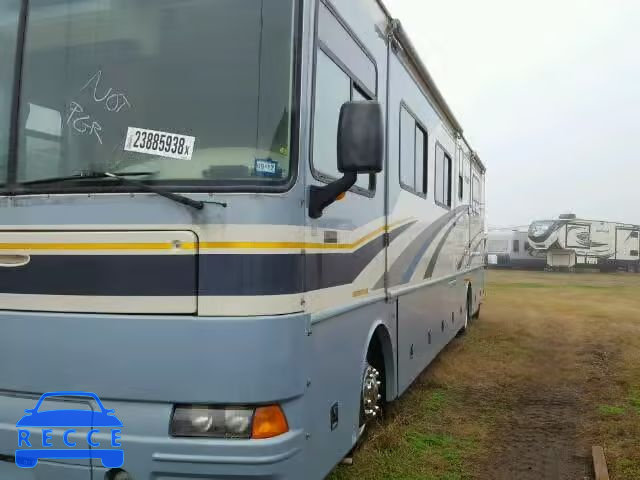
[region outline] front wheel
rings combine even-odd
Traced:
[[[360,428],[359,437],[362,437],[369,423],[381,414],[382,410],[381,406],[382,396],[382,386],[381,375],[379,371],[367,362],[363,377],[361,392],[360,421]]]

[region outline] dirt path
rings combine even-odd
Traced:
[[[478,478],[511,480],[570,479],[585,480],[593,478],[592,473],[589,441],[583,437],[584,426],[588,420],[584,414],[592,409],[591,400],[586,391],[600,388],[599,382],[588,382],[593,366],[591,359],[596,353],[584,355],[584,332],[574,327],[557,330],[540,329],[528,347],[530,352],[528,365],[524,365],[531,380],[505,385],[502,391],[495,391],[493,395],[508,395],[511,399],[511,408],[494,433],[495,441],[482,473],[478,472]]]
[[[588,445],[584,444],[579,435],[580,413],[585,408],[581,399],[581,389],[575,385],[552,385],[542,382],[528,385],[518,393],[512,412],[508,415],[505,427],[496,432],[496,442],[493,446],[488,464],[477,478],[513,480],[568,479],[592,479]]]

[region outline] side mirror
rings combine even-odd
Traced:
[[[342,106],[339,119],[337,156],[338,170],[345,175],[342,178],[322,187],[310,186],[309,213],[310,218],[321,218],[324,209],[336,201],[339,196],[347,191],[356,183],[358,174],[368,174],[381,172],[383,167],[384,151],[384,133],[382,108],[378,102],[367,101],[363,102],[347,102]]]
[[[342,173],[378,173],[382,171],[383,165],[384,131],[383,133],[382,110],[380,104],[376,102],[348,102],[341,107],[338,135],[338,170]]]

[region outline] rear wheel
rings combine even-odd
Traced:
[[[469,287],[467,290],[466,307],[464,313],[464,323],[462,328],[458,331],[457,336],[460,337],[464,335],[467,332],[471,318],[471,291]]]

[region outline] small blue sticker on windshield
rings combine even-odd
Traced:
[[[282,178],[282,170],[279,166],[277,162],[270,159],[255,159],[254,171],[256,176]]]

